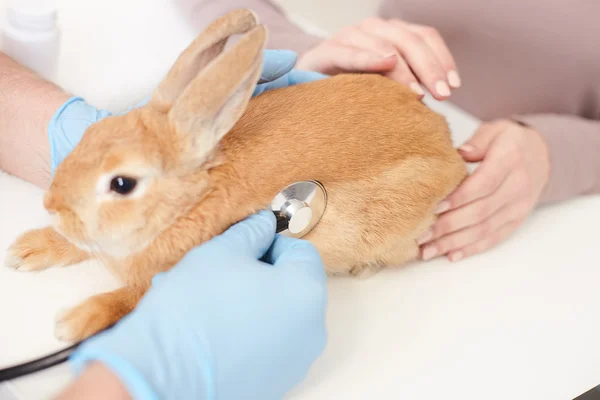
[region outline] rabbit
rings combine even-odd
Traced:
[[[50,186],[44,195],[44,207],[52,217],[52,226],[23,233],[9,249],[5,265],[20,270],[40,270],[48,267],[72,265],[91,258],[99,259],[123,284],[118,289],[89,297],[78,305],[56,316],[55,335],[63,341],[80,341],[112,325],[133,310],[150,285],[155,274],[171,269],[188,251],[218,235],[233,224],[269,206],[278,191],[298,180],[317,180],[327,189],[327,206],[320,222],[303,239],[312,242],[319,252],[329,276],[342,275],[366,278],[384,267],[401,266],[418,258],[417,238],[435,221],[435,207],[467,176],[466,164],[452,144],[449,127],[444,117],[430,110],[409,87],[377,74],[348,73],[251,96],[259,78],[268,32],[251,9],[235,9],[214,20],[179,56],[144,106],[117,116],[110,116],[91,125],[75,148],[57,168]],[[233,45],[225,47],[232,35],[240,35]]]

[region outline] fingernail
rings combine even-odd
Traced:
[[[424,92],[422,88],[418,83],[414,82],[409,85],[409,86],[411,89],[412,90],[419,95],[424,95]]]
[[[474,148],[473,146],[469,144],[467,144],[460,146],[459,149],[460,150],[467,153],[471,152],[475,149]]]
[[[433,234],[432,233],[431,229],[422,234],[421,236],[417,241],[418,245],[421,245],[427,242],[431,239]]]
[[[428,260],[436,256],[437,252],[437,250],[433,247],[429,247],[423,250],[423,260]]]
[[[382,57],[385,59],[395,58],[397,55],[397,53],[392,53],[388,54]]]
[[[440,214],[448,210],[449,210],[450,206],[449,202],[445,201],[442,201],[438,206],[435,211],[435,214]]]
[[[447,76],[449,84],[454,88],[456,88],[460,87],[461,83],[460,77],[459,76],[457,72],[453,70],[449,71],[451,72],[448,72]]]
[[[441,96],[446,97],[450,95],[450,90],[446,82],[442,81],[438,81],[435,86],[437,93]]]
[[[457,252],[452,254],[449,256],[451,262],[456,262],[463,258],[463,254],[461,252]]]

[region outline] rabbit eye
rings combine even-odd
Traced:
[[[121,176],[117,176],[112,179],[110,185],[110,190],[117,193],[121,195],[127,195],[133,191],[137,184],[137,180],[133,178],[125,177]]]

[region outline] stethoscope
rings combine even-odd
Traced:
[[[325,211],[327,196],[324,186],[319,182],[311,180],[293,182],[279,192],[272,201],[270,207],[276,217],[277,223],[276,232],[289,237],[301,238],[311,231],[319,222]],[[67,361],[69,357],[81,343],[76,343],[66,348],[37,359],[6,368],[0,370],[0,382],[11,380],[52,367]]]

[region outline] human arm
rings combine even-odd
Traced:
[[[275,235],[275,217],[271,211],[263,211],[233,226],[223,234],[189,252],[179,264],[169,271],[154,278],[152,286],[134,311],[110,329],[84,342],[69,360],[79,375],[75,385],[79,384],[94,363],[99,362],[106,366],[117,376],[134,399],[278,399],[303,379],[311,366],[324,349],[326,342],[326,276],[319,254],[309,242]]]
[[[50,163],[50,145],[47,134],[48,123],[55,112],[71,95],[56,85],[45,80],[32,71],[18,63],[0,51],[0,169],[40,187],[45,188],[49,184],[51,176]]]

